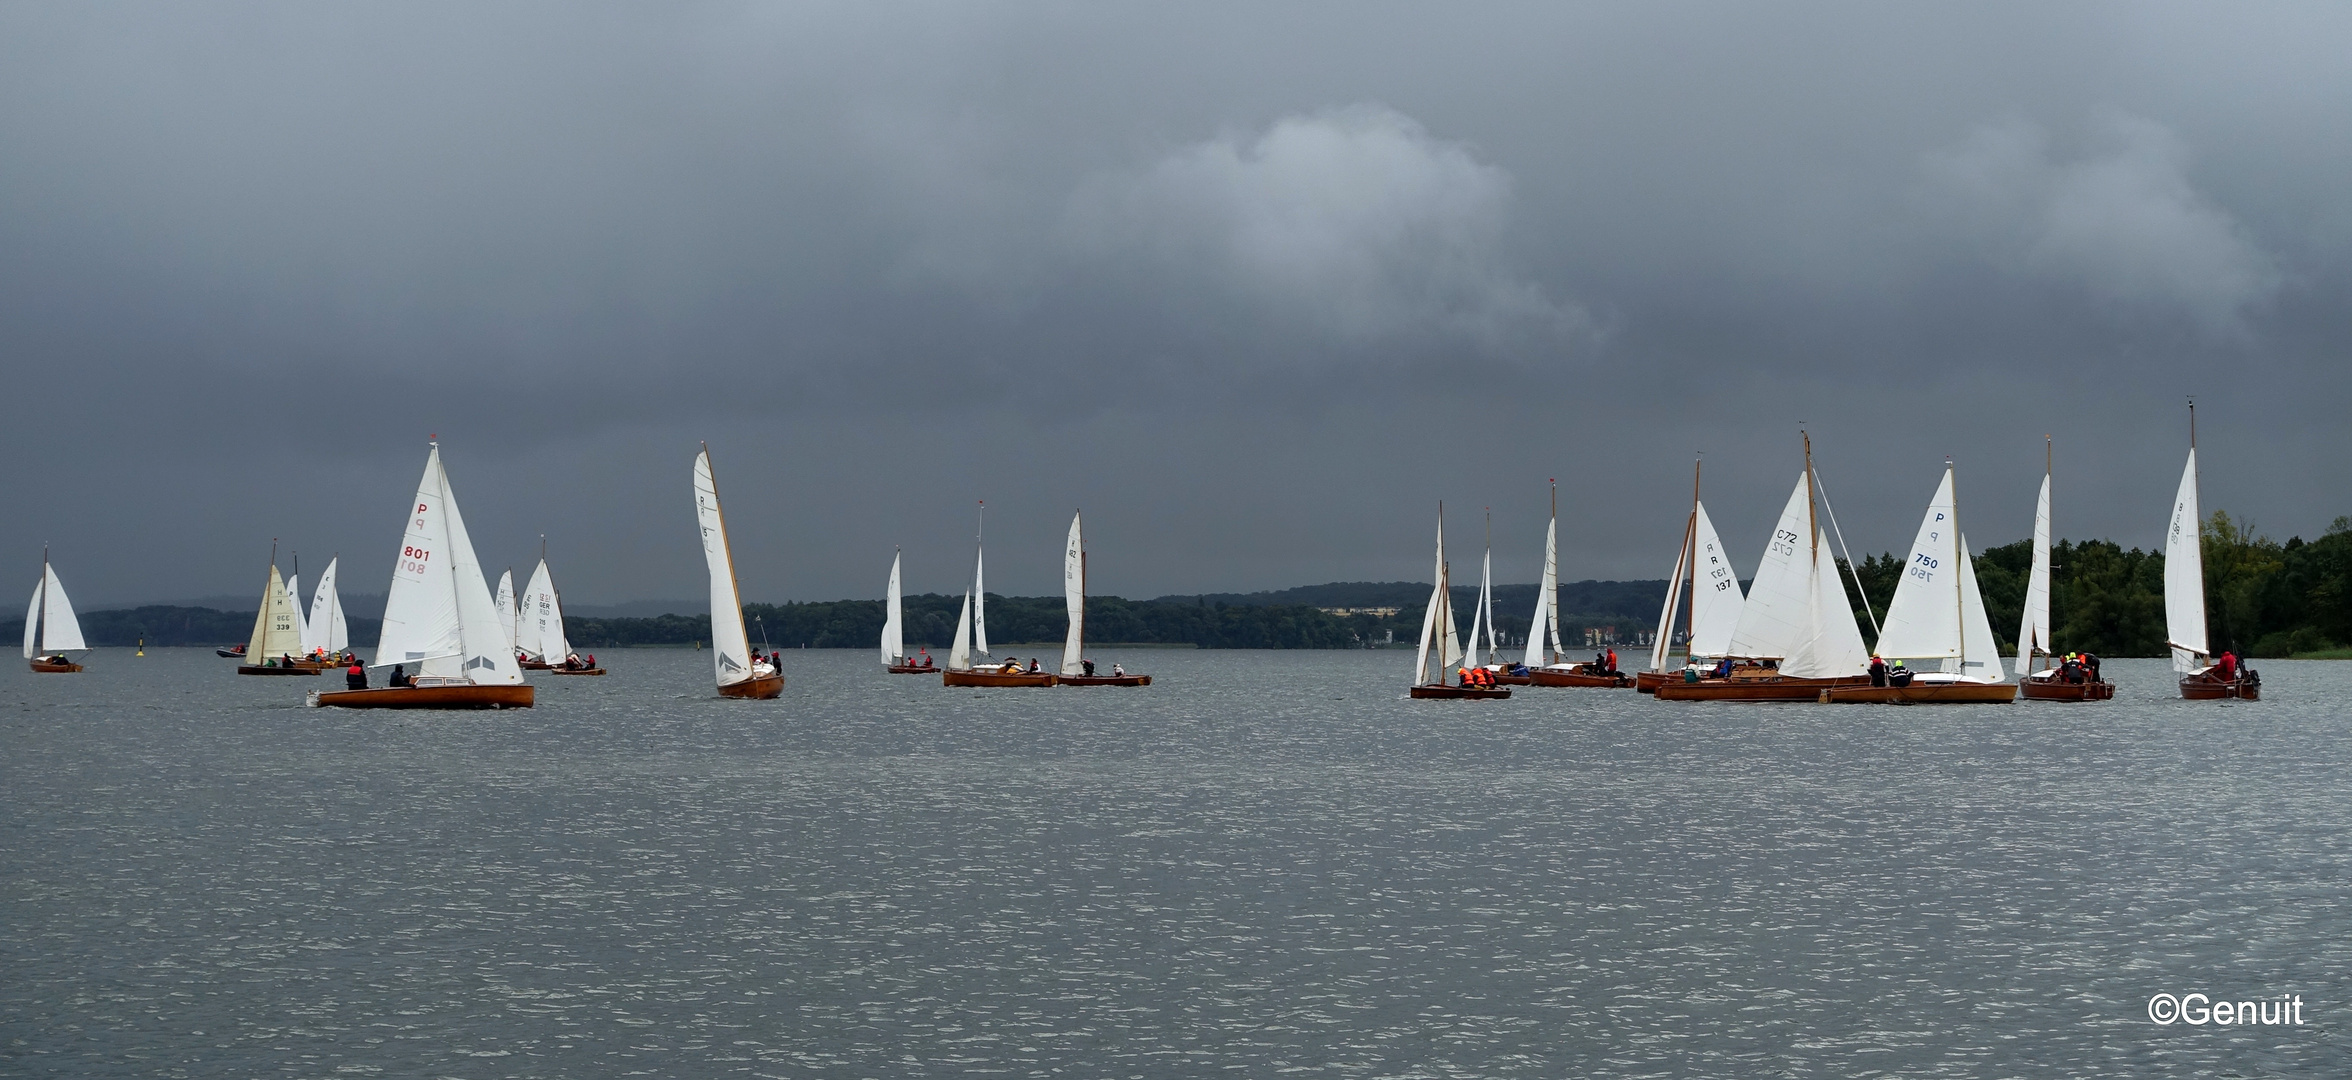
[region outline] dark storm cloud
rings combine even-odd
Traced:
[[[1796,426],[1810,425],[1846,531],[1859,549],[1901,545],[1946,453],[1957,458],[1980,545],[2025,533],[2044,432],[2058,436],[2061,533],[2153,543],[2186,438],[2182,398],[2199,394],[2210,504],[2306,534],[2352,508],[2344,414],[2352,217],[2340,10],[2026,6],[1938,11],[1865,6],[1100,8],[13,5],[0,21],[0,348],[20,409],[3,442],[20,478],[7,547],[55,541],[81,596],[117,602],[246,590],[271,536],[347,558],[354,590],[380,576],[427,433],[439,432],[485,562],[524,561],[546,531],[577,602],[699,593],[683,475],[699,439],[717,452],[750,595],[813,598],[876,592],[892,545],[906,545],[914,588],[953,589],[967,571],[973,501],[988,498],[996,588],[1048,591],[1069,510],[1086,507],[1099,589],[1136,595],[1420,575],[1433,504],[1495,508],[1499,574],[1531,579],[1547,476],[1561,476],[1571,576],[1657,576],[1671,556],[1693,452],[1707,450],[1710,509],[1737,553],[1756,544],[1797,471]]]

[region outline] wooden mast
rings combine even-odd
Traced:
[[[1699,453],[1694,465],[1693,508],[1688,519],[1684,544],[1686,556],[1685,560],[1686,600],[1688,604],[1685,615],[1686,665],[1690,658],[1688,644],[1695,636],[1696,564],[1696,525],[1700,496],[1700,475],[1703,464],[1703,452]],[[1669,640],[1664,655],[1671,656],[1671,644]],[[1671,633],[1672,618],[1668,618],[1669,633]]]

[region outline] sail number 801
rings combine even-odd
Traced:
[[[404,546],[402,554],[403,561],[401,569],[407,572],[422,573],[430,556],[429,550],[412,546]]]

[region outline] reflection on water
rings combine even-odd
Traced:
[[[2352,836],[2351,664],[2267,662],[2262,703],[2179,703],[2162,662],[2110,661],[2115,703],[1921,708],[1663,704],[1626,692],[1522,689],[1510,702],[1408,702],[1409,653],[1142,652],[1117,658],[1160,677],[1151,689],[945,691],[932,679],[883,675],[867,653],[787,653],[785,698],[763,703],[712,699],[707,653],[610,650],[606,679],[539,678],[540,708],[499,714],[373,714],[299,708],[308,680],[240,679],[206,650],[105,651],[84,675],[0,677],[0,1073],[80,1076],[1175,1075],[1554,1076],[2093,1073],[2344,1074]],[[2143,1010],[2152,993],[2304,997],[2302,1028],[2154,1027]]]

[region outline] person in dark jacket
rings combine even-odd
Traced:
[[[347,689],[354,690],[363,690],[368,688],[368,679],[364,665],[354,661],[346,671],[346,679]]]

